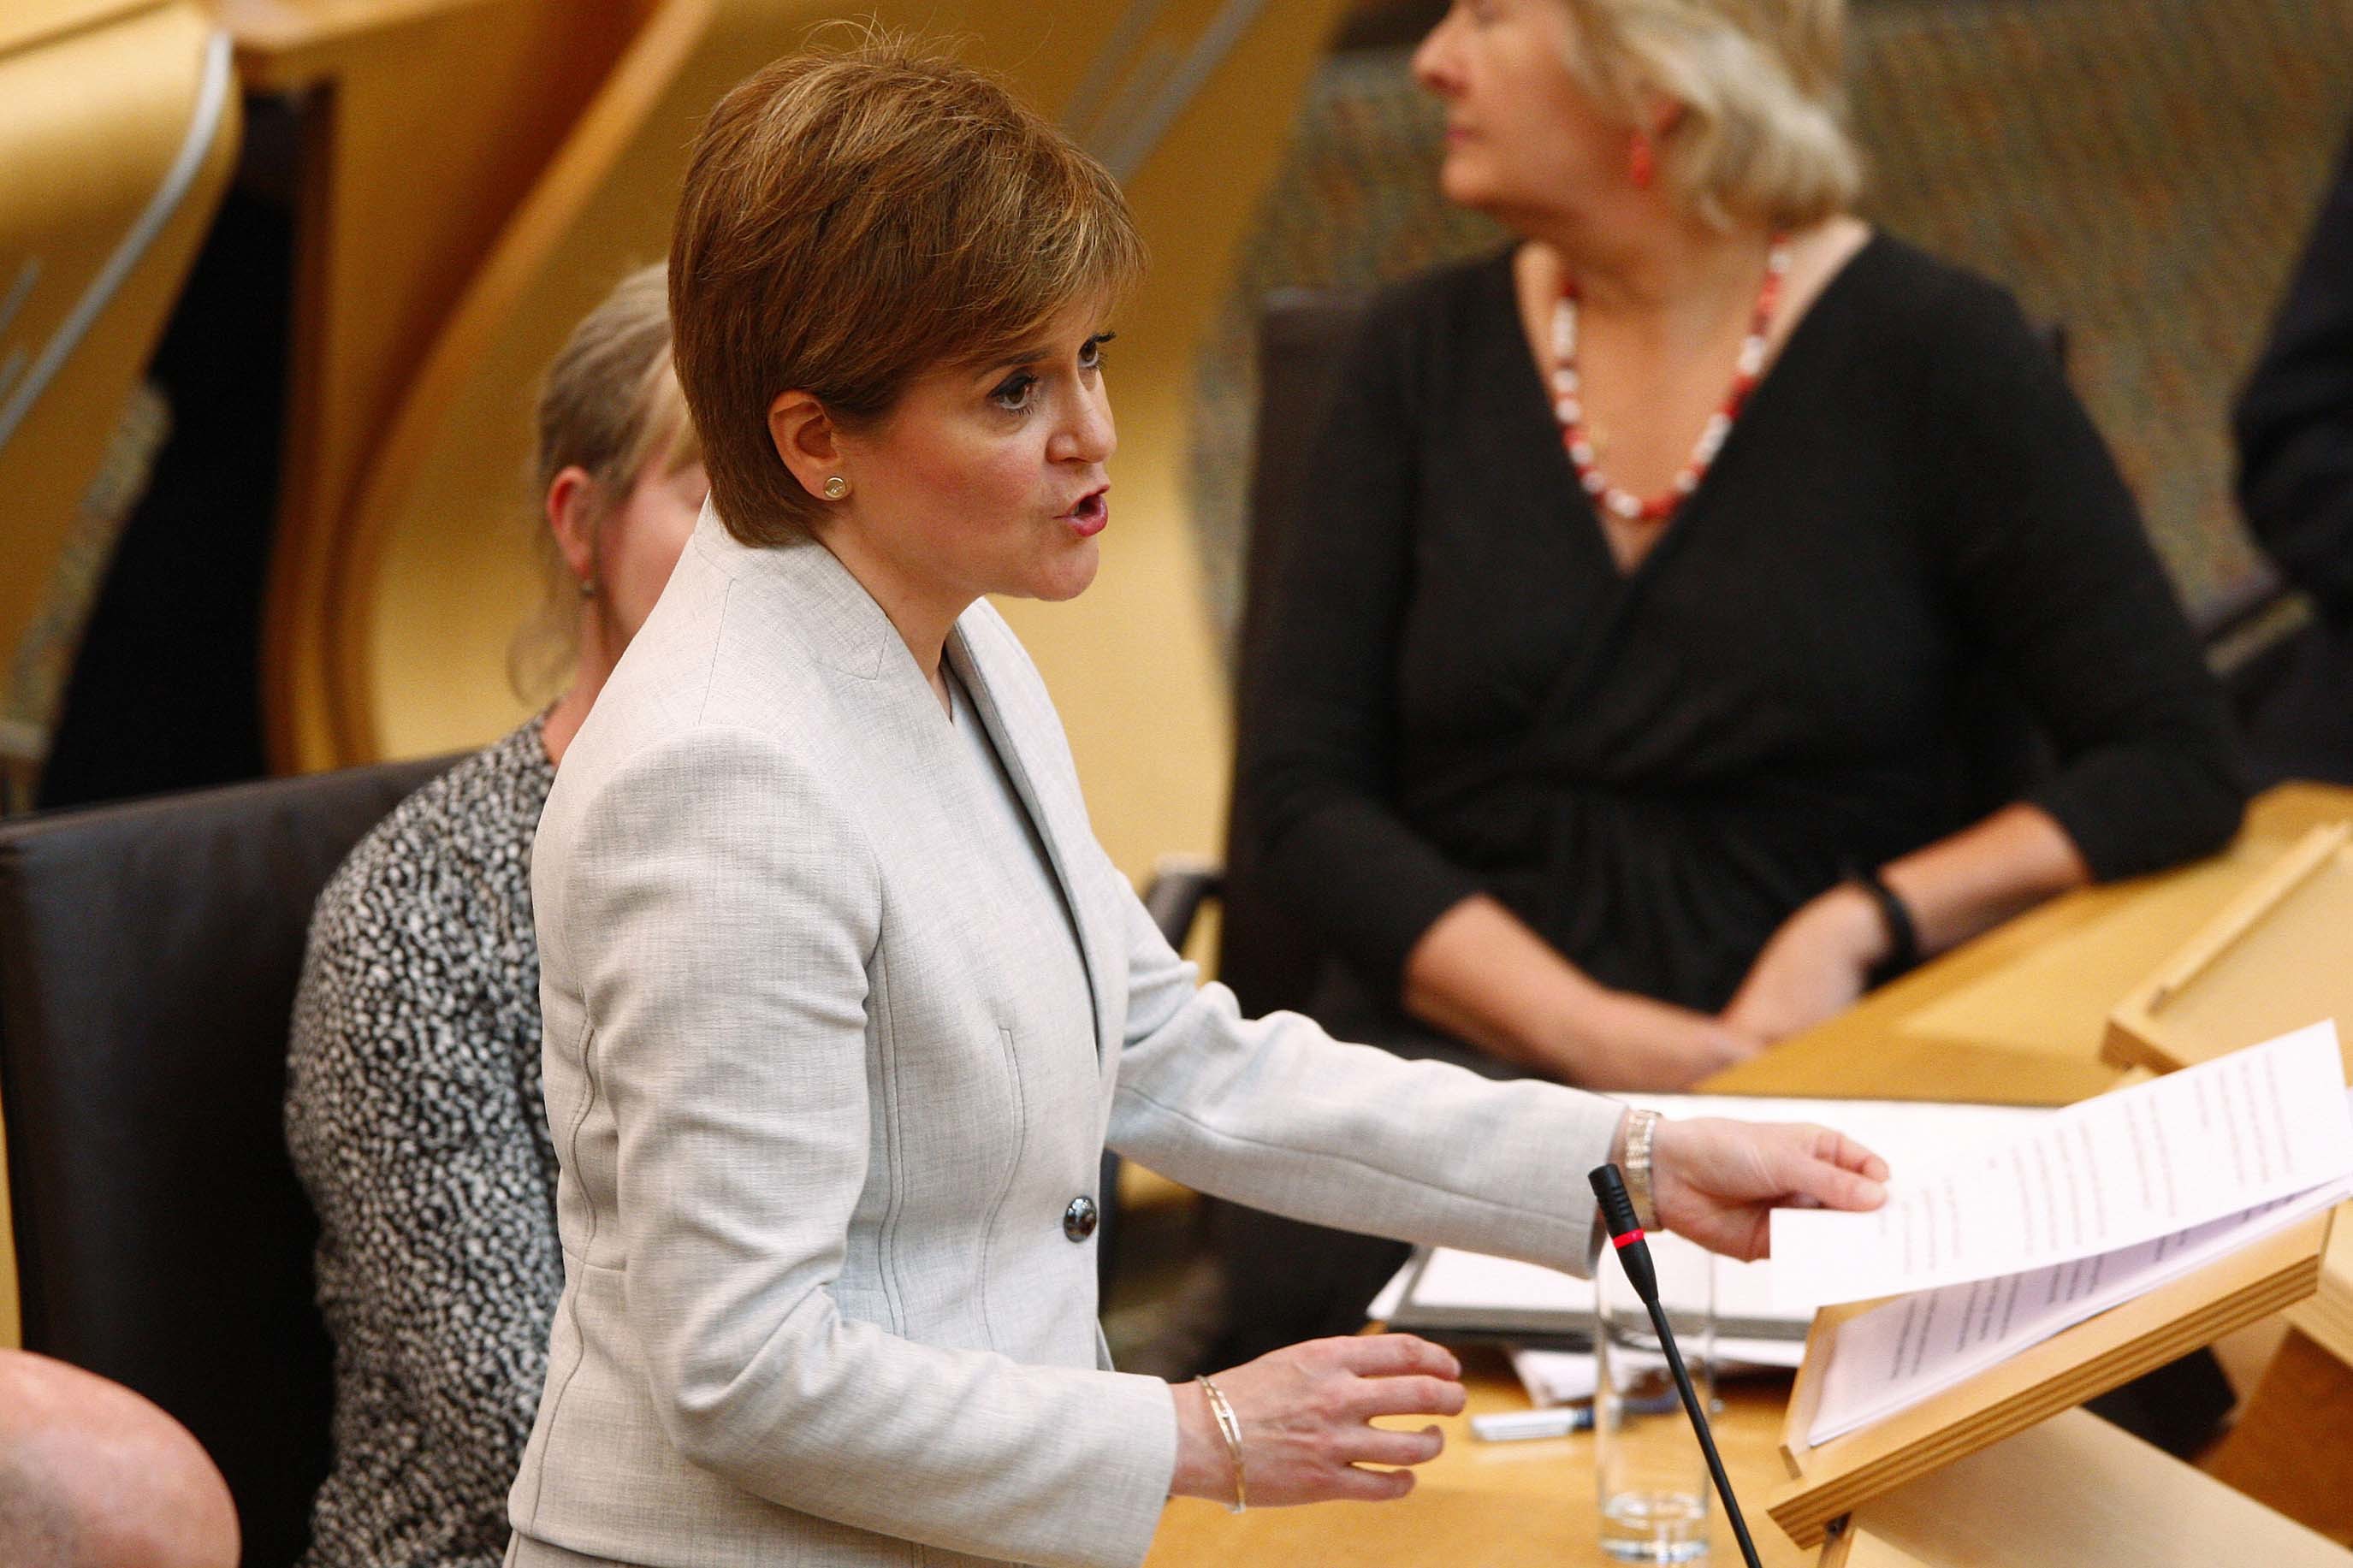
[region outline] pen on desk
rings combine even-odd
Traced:
[[[1579,1405],[1474,1415],[1470,1420],[1473,1437],[1486,1442],[1505,1442],[1561,1436],[1590,1430],[1595,1417],[1590,1405]]]
[[[1595,1413],[1590,1403],[1578,1405],[1474,1415],[1470,1423],[1473,1436],[1481,1441],[1507,1442],[1564,1436],[1591,1430]],[[1662,1414],[1677,1408],[1673,1395],[1624,1401],[1629,1414]]]

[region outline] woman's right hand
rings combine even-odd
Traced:
[[[1679,1234],[1715,1252],[1746,1261],[1767,1255],[1771,1209],[1809,1205],[1850,1211],[1868,1211],[1883,1205],[1890,1169],[1884,1160],[1846,1135],[1822,1126],[1796,1123],[1759,1123],[1713,1118],[1659,1121],[1652,1142],[1652,1191],[1660,1228]]]
[[[1629,993],[1595,986],[1582,997],[1567,1027],[1575,1038],[1563,1047],[1564,1067],[1559,1075],[1578,1087],[1598,1090],[1676,1090],[1755,1056],[1765,1047],[1762,1039],[1710,1016]]]
[[[1414,1485],[1410,1467],[1434,1458],[1444,1446],[1438,1427],[1397,1432],[1369,1425],[1375,1415],[1458,1415],[1465,1405],[1458,1363],[1448,1351],[1412,1335],[1385,1334],[1317,1340],[1281,1349],[1212,1377],[1239,1421],[1247,1501],[1253,1506],[1280,1506],[1335,1500],[1385,1500],[1404,1497]],[[1235,1497],[1234,1466],[1198,1382],[1175,1387],[1178,1424],[1177,1460],[1170,1492],[1229,1503]]]

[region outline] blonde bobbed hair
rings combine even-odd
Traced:
[[[1701,218],[1724,229],[1746,223],[1783,231],[1806,228],[1847,210],[1861,189],[1861,160],[1843,126],[1845,0],[1563,0],[1578,37],[1569,66],[1595,99],[1638,126],[1648,121],[1647,99],[1656,93],[1680,105],[1683,111],[1657,143],[1658,168],[1667,189]]]
[[[595,525],[628,497],[651,463],[660,460],[666,476],[701,460],[701,448],[673,369],[666,266],[658,262],[628,273],[575,327],[543,377],[536,405],[532,510],[542,583],[542,604],[509,647],[509,679],[519,696],[531,702],[551,698],[568,680],[576,659],[581,584],[573,574],[544,517],[544,499],[558,475],[570,467],[583,470],[591,481],[586,501]]]

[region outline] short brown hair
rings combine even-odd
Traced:
[[[627,498],[650,462],[660,459],[666,475],[686,468],[702,458],[697,437],[674,374],[664,265],[659,262],[630,272],[575,328],[543,377],[535,412],[533,520],[543,586],[542,605],[509,646],[509,681],[525,700],[544,700],[569,679],[577,656],[579,588],[544,517],[545,497],[559,472],[576,466],[588,475],[592,488],[588,501],[598,519]]]
[[[1720,227],[1745,221],[1784,231],[1806,228],[1846,210],[1861,187],[1861,161],[1844,129],[1843,64],[1846,0],[1565,0],[1583,47],[1570,62],[1588,88],[1632,123],[1641,123],[1644,94],[1656,91],[1681,104],[1684,113],[1662,140],[1659,163],[1668,186],[1697,215]]]
[[[751,545],[776,543],[805,531],[818,508],[775,452],[766,418],[776,396],[792,389],[809,392],[850,429],[886,416],[913,378],[942,364],[984,363],[1016,347],[1058,313],[1097,298],[1112,303],[1141,276],[1145,251],[1124,197],[1110,174],[992,77],[898,38],[868,34],[849,49],[798,53],[770,65],[729,92],[709,117],[694,147],[674,230],[670,288],[679,376],[702,439],[715,509],[733,535]]]

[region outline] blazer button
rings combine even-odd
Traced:
[[[1096,1231],[1099,1221],[1097,1206],[1092,1197],[1082,1194],[1071,1200],[1062,1216],[1061,1225],[1065,1235],[1072,1243],[1083,1243]]]

